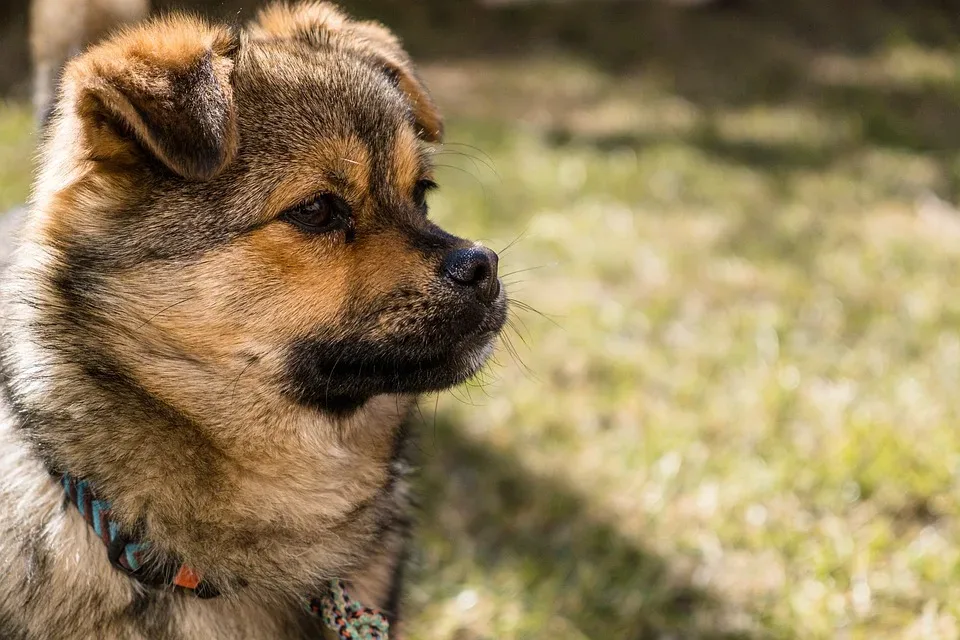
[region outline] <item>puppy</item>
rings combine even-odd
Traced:
[[[506,300],[493,251],[445,232],[428,219],[427,194],[434,187],[428,144],[442,138],[441,117],[397,39],[380,24],[352,21],[328,3],[270,6],[242,31],[175,14],[132,28],[76,57],[67,67],[21,238],[4,281],[0,362],[0,637],[13,639],[386,637],[399,638],[402,576],[413,501],[408,484],[412,435],[403,422],[417,394],[461,384],[483,365],[506,318]]]

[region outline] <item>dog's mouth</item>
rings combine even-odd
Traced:
[[[336,413],[354,410],[374,395],[394,393],[413,394],[444,390],[465,382],[482,368],[493,353],[498,336],[506,321],[507,307],[505,296],[502,291],[493,304],[485,305],[481,314],[474,306],[468,313],[429,323],[413,318],[409,319],[410,331],[396,334],[386,338],[377,338],[375,332],[361,333],[352,338],[329,339],[320,337],[305,337],[294,345],[290,354],[287,387],[291,394],[299,403]]]

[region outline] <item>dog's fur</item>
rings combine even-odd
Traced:
[[[309,3],[265,8],[254,23],[239,32],[176,14],[130,29],[75,58],[66,68],[22,235],[4,283],[0,416],[0,637],[7,639],[95,638],[322,638],[318,623],[303,611],[300,598],[332,577],[344,578],[355,597],[396,617],[411,499],[405,476],[411,444],[404,420],[416,394],[457,385],[481,367],[505,318],[504,291],[489,299],[449,277],[449,255],[474,245],[442,231],[426,219],[422,196],[431,172],[426,143],[441,139],[441,118],[396,38],[380,24],[351,21],[329,4]],[[224,592],[212,600],[145,587],[112,567],[99,541],[50,474],[64,471],[92,482],[125,529],[141,531],[156,552],[179,557]],[[310,233],[292,222],[289,212],[322,194],[339,195],[343,223],[327,233]]]

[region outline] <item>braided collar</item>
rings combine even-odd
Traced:
[[[58,478],[67,497],[105,545],[110,562],[114,567],[142,583],[151,586],[186,592],[200,598],[211,598],[220,595],[216,587],[204,580],[201,575],[177,559],[159,559],[148,553],[152,544],[124,532],[110,516],[111,506],[109,501],[97,498],[87,481],[64,474]],[[318,597],[308,595],[304,600],[304,607],[344,640],[388,640],[389,623],[385,615],[377,609],[368,608],[350,598],[343,582],[335,579],[329,582],[323,594]]]

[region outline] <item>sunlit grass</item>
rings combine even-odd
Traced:
[[[25,105],[7,104],[0,101],[0,212],[15,205],[22,204],[26,196],[31,175],[31,169],[36,145],[31,112]]]
[[[803,102],[676,111],[677,102],[653,80],[622,87],[589,107],[609,119],[587,123],[576,108],[556,110],[540,122],[535,117],[536,79],[512,126],[489,101],[464,106],[475,116],[453,123],[448,150],[490,154],[499,177],[463,158],[439,157],[476,175],[483,186],[460,171],[440,172],[443,188],[433,202],[433,215],[446,225],[500,247],[522,234],[501,261],[512,277],[516,298],[549,315],[553,322],[518,308],[511,338],[524,364],[502,350],[483,387],[460,391],[424,404],[427,503],[421,570],[415,587],[416,638],[853,637],[956,638],[960,582],[958,512],[960,339],[960,215],[949,201],[950,159],[877,139],[849,110],[834,111]],[[591,96],[611,91],[600,73]],[[661,114],[668,132],[654,133]]]

